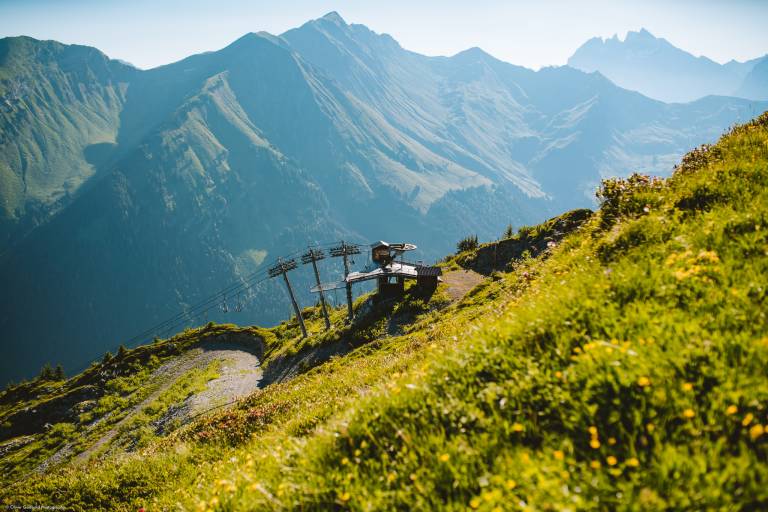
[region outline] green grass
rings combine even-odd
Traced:
[[[543,258],[523,258],[506,273],[496,273],[458,303],[434,309],[414,301],[416,315],[403,333],[390,336],[379,330],[367,344],[282,383],[271,385],[229,410],[210,415],[131,455],[98,463],[85,472],[69,468],[3,489],[2,503],[55,504],[79,510],[228,510],[523,510],[761,510],[768,507],[768,415],[768,326],[766,322],[768,265],[768,113],[756,121],[731,131],[713,148],[692,153],[669,180],[637,179],[607,182],[603,189],[603,207],[583,228],[566,237]],[[300,343],[277,335],[272,343]]]

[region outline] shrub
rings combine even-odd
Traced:
[[[477,235],[470,235],[461,240],[457,244],[457,248],[458,252],[461,252],[473,250],[477,248],[479,244]]]
[[[40,380],[49,381],[54,379],[55,374],[53,369],[50,364],[51,363],[46,363],[42,368],[39,377]]]
[[[658,203],[658,193],[664,186],[664,179],[634,173],[627,178],[611,178],[602,181],[600,189],[596,192],[596,196],[600,203],[601,228],[606,229],[613,225],[618,218],[623,216],[631,217],[648,212],[653,205],[650,203]]]

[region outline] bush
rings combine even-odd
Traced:
[[[42,368],[39,377],[40,380],[49,381],[54,379],[55,374],[53,369],[50,364],[51,363],[46,363]]]
[[[660,178],[634,173],[627,178],[612,178],[603,180],[600,189],[596,192],[596,196],[600,203],[601,228],[606,229],[612,226],[619,217],[631,217],[649,212],[653,205],[659,201],[659,192],[664,186],[664,181]]]
[[[477,248],[479,244],[477,235],[470,235],[461,240],[457,244],[457,248],[458,252],[461,252],[473,250]]]

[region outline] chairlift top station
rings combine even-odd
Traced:
[[[416,249],[416,245],[408,243],[391,243],[380,241],[370,244],[371,252],[371,263],[361,271],[349,272],[349,257],[360,253],[359,245],[342,242],[338,245],[329,249],[330,257],[343,257],[344,271],[344,279],[337,282],[321,284],[316,262],[326,257],[323,250],[310,248],[302,257],[302,264],[312,264],[317,284],[309,290],[319,294],[326,330],[330,329],[330,325],[324,292],[345,287],[349,322],[353,320],[352,291],[352,284],[372,280],[377,280],[377,293],[373,299],[378,300],[397,298],[403,295],[405,279],[415,279],[417,288],[426,293],[436,290],[442,272],[439,267],[407,262],[403,259],[403,253]],[[282,276],[292,303],[303,337],[307,337],[307,331],[287,274],[298,266],[295,259],[286,260],[279,258],[277,264],[269,269],[269,277]]]
[[[415,279],[418,286],[426,291],[435,289],[442,273],[439,267],[423,265],[419,262],[415,263],[406,262],[403,258],[403,253],[416,249],[416,245],[409,243],[390,243],[383,241],[378,241],[370,244],[371,254],[371,263],[361,271],[351,272],[346,272],[345,278],[341,281],[332,283],[326,283],[311,288],[310,291],[317,293],[350,286],[355,283],[373,280],[377,280],[377,295],[378,299],[393,298],[401,295],[404,291],[404,280],[409,279]]]
[[[346,288],[346,295],[349,321],[353,320],[352,295],[352,284],[372,280],[377,280],[377,294],[373,296],[373,300],[393,299],[402,296],[404,292],[404,283],[406,279],[416,279],[416,288],[427,293],[434,291],[440,281],[441,269],[437,267],[424,265],[420,262],[415,263],[407,262],[402,258],[404,253],[416,249],[416,245],[408,243],[389,243],[381,240],[370,244],[371,262],[360,271],[349,271],[351,257],[361,253],[359,245],[342,241],[325,251],[319,246],[310,247],[301,257],[301,264],[312,264],[316,285],[309,290],[319,295],[326,331],[331,328],[324,291]],[[179,313],[140,333],[127,341],[131,343],[151,335],[170,331],[188,321],[189,317],[205,315],[206,322],[209,309],[217,308],[226,314],[232,309],[236,312],[242,311],[245,305],[240,295],[256,284],[270,278],[282,277],[304,338],[308,335],[304,324],[299,305],[293,292],[288,273],[298,268],[298,263],[294,257],[282,258],[277,258],[276,265],[267,268],[267,276],[260,275],[263,270],[248,276],[245,281],[233,284],[191,307],[191,309]],[[338,282],[321,284],[317,262],[327,257],[342,257],[344,265],[344,279]],[[236,303],[231,309],[226,297],[236,295]]]

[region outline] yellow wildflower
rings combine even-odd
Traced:
[[[684,391],[688,392],[692,391],[693,387],[693,384],[689,382],[686,382],[681,385],[681,389]]]
[[[756,439],[764,434],[765,430],[765,429],[761,424],[757,424],[750,428],[749,432],[751,439],[755,440]]]
[[[439,460],[442,462],[446,462],[450,459],[450,455],[446,453],[444,453],[440,455]]]
[[[655,426],[653,423],[649,422],[646,426],[647,431],[650,433],[654,432]]]
[[[563,375],[561,371],[556,371],[555,373],[555,377],[559,379],[561,379]]]
[[[611,455],[606,458],[606,461],[609,466],[613,466],[617,464],[618,460],[613,456]]]
[[[516,481],[512,479],[510,479],[506,481],[506,487],[511,490],[512,489],[514,489],[517,485]]]
[[[598,460],[594,460],[590,462],[590,467],[593,469],[600,469],[601,467],[601,462]]]
[[[695,417],[695,412],[691,409],[690,408],[683,411],[683,417],[690,419],[694,417]]]
[[[347,492],[343,492],[343,493],[339,495],[339,499],[344,502],[345,502],[349,501],[350,497],[351,497],[349,493]]]
[[[394,473],[392,472],[390,472],[387,476],[387,481],[390,482],[390,483],[394,481],[396,477]]]
[[[601,444],[599,440],[595,438],[592,438],[590,442],[590,447],[594,449],[596,449],[600,448]]]
[[[476,509],[480,506],[481,502],[479,498],[475,497],[470,500],[469,505],[472,509]]]
[[[410,480],[412,481],[416,481],[418,477],[415,473],[411,473],[409,476]]]
[[[645,387],[650,386],[651,382],[649,378],[645,376],[640,376],[642,377],[638,378],[637,384],[641,387]]]
[[[558,460],[563,460],[564,458],[564,452],[560,450],[556,450],[553,452],[553,456]]]
[[[592,436],[596,436],[598,435],[598,431],[596,427],[594,426],[590,426],[589,428],[588,426],[588,431]]]
[[[639,466],[639,461],[637,458],[633,457],[626,460],[626,465],[631,467],[635,467]]]
[[[754,417],[752,413],[748,413],[743,419],[742,421],[742,425],[746,427],[747,426],[751,423]]]
[[[738,411],[738,409],[736,405],[731,405],[726,408],[726,414],[728,415],[732,415],[737,413]]]
[[[341,464],[344,465],[350,464],[349,463],[349,459],[345,457],[341,460]]]
[[[609,437],[608,440],[608,444],[611,445],[615,445],[617,441],[616,440],[614,437]]]
[[[514,423],[512,426],[512,430],[515,432],[520,432],[524,431],[524,426],[520,423]]]

